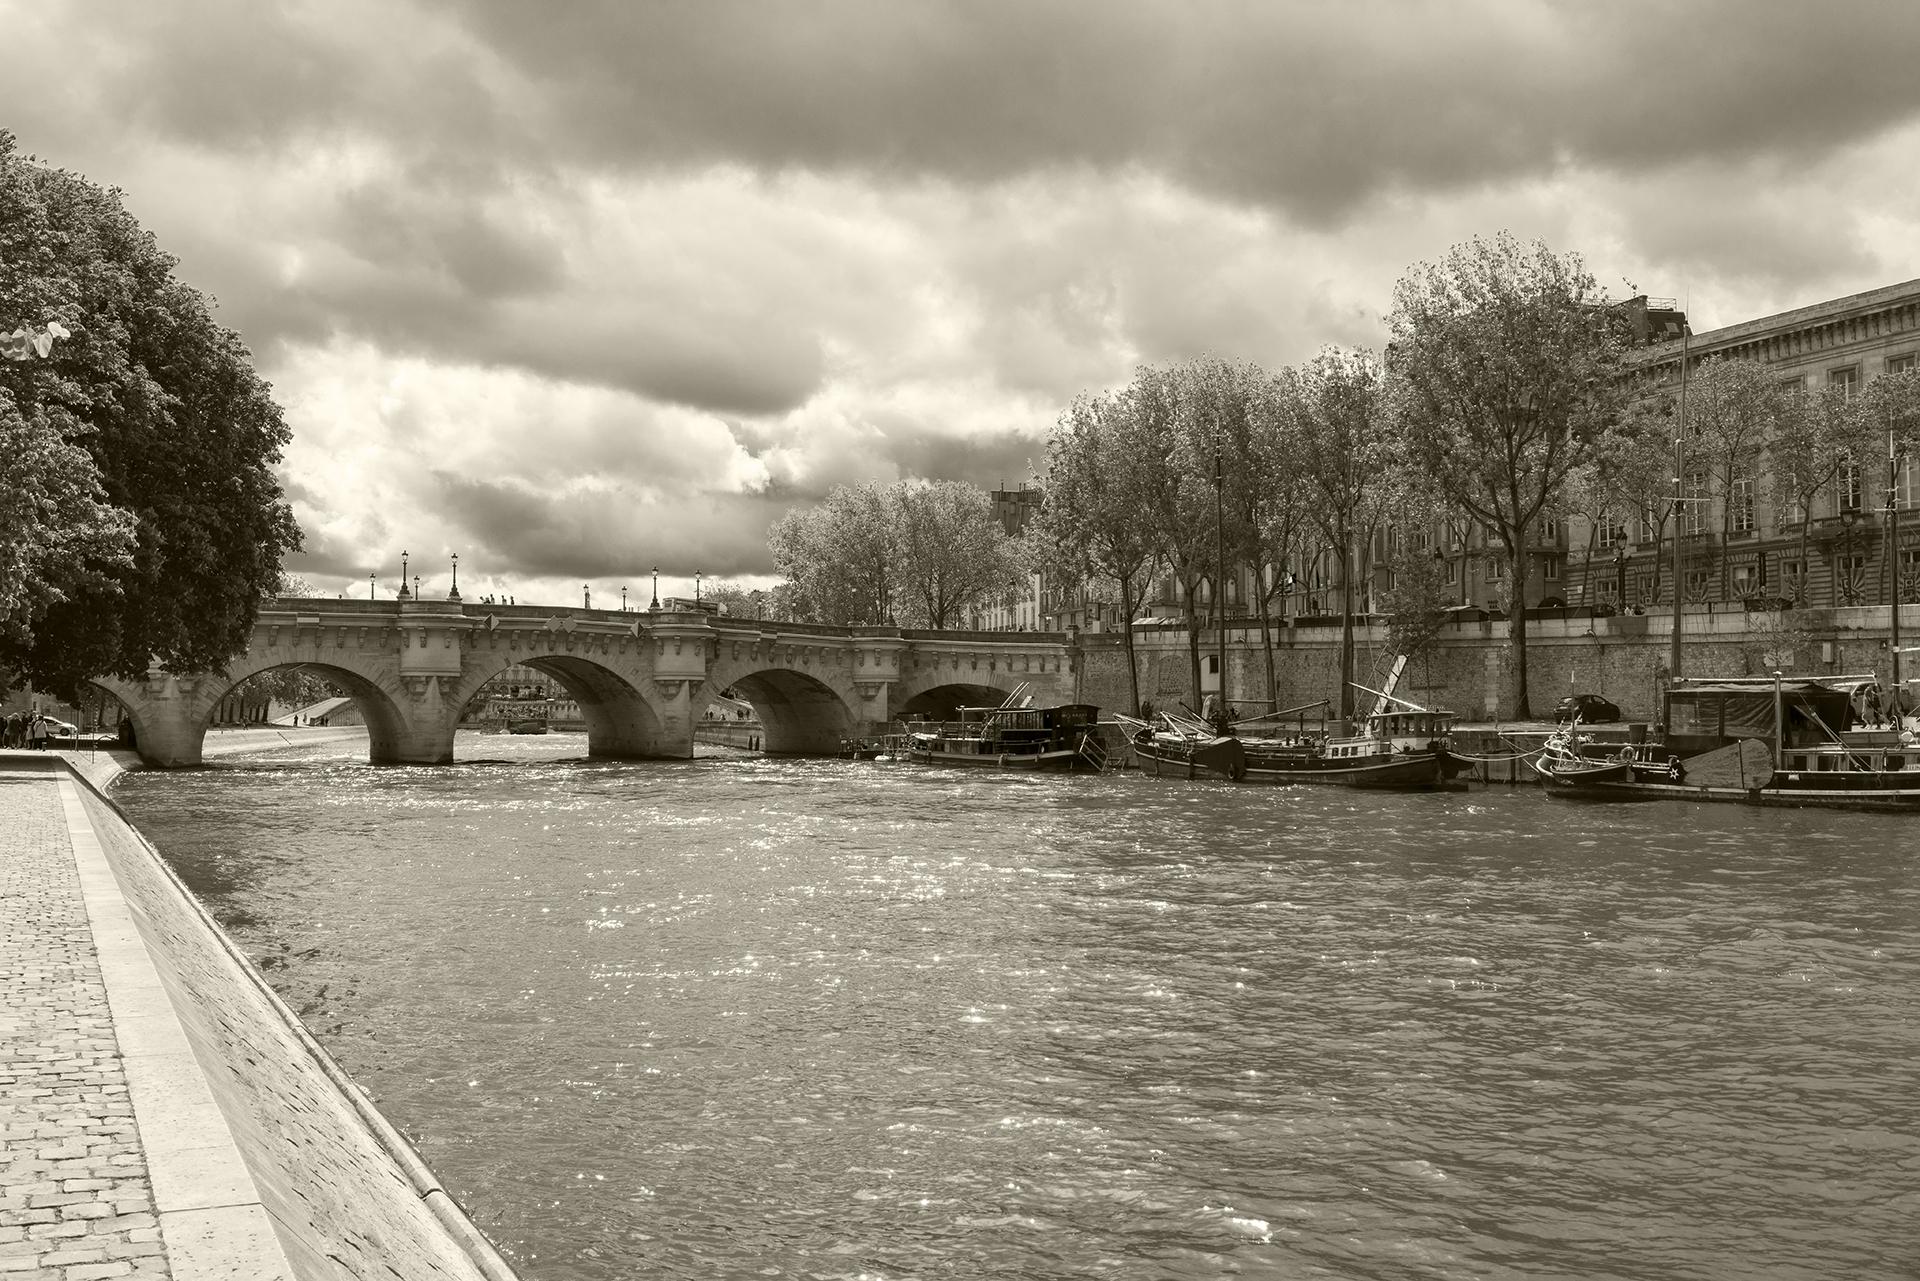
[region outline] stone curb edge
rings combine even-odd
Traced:
[[[444,1188],[408,1140],[380,1113],[361,1089],[332,1058],[187,887],[121,807],[64,757],[57,757],[60,769],[116,814],[156,864],[184,902],[346,1102],[449,1235],[488,1281],[521,1281],[517,1274],[449,1192]]]

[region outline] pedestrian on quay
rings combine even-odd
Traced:
[[[21,730],[21,719],[19,713],[9,713],[4,720],[4,727],[0,731],[0,747],[11,748],[18,746]]]
[[[47,726],[45,718],[36,712],[32,717],[28,732],[29,736],[29,744],[32,750],[46,750]]]

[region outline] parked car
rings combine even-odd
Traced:
[[[1596,694],[1585,693],[1570,695],[1560,700],[1555,709],[1555,720],[1562,722],[1577,719],[1584,723],[1617,723],[1621,717],[1620,709],[1612,702]]]

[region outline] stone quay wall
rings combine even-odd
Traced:
[[[296,1278],[513,1281],[515,1274],[400,1135],[318,1044],[140,834],[89,781],[80,788],[87,817],[131,907],[157,971]]]
[[[1767,675],[1777,668],[1800,677],[1873,673],[1883,684],[1891,681],[1890,610],[1883,606],[1808,610],[1785,616],[1737,611],[1687,611],[1682,625],[1682,673],[1695,676]],[[1528,697],[1533,717],[1547,717],[1557,700],[1570,693],[1597,693],[1617,703],[1628,720],[1655,721],[1669,666],[1671,615],[1623,615],[1603,618],[1551,617],[1528,619]],[[1412,700],[1458,712],[1468,720],[1514,719],[1508,622],[1488,620],[1448,624],[1437,641],[1410,661],[1397,692]],[[1339,626],[1317,623],[1274,628],[1275,697],[1282,708],[1339,696]],[[1135,629],[1141,697],[1160,708],[1193,701],[1186,632],[1176,625]],[[1077,696],[1109,710],[1127,710],[1130,701],[1123,643],[1119,634],[1082,634]],[[1258,621],[1233,620],[1227,628],[1227,696],[1234,699],[1263,700],[1267,697],[1266,665]],[[1376,687],[1393,661],[1385,625],[1356,626],[1355,681]],[[1920,642],[1920,605],[1901,608],[1901,648]],[[1902,677],[1920,676],[1920,651],[1902,656]],[[1216,652],[1217,631],[1201,634],[1201,666]]]

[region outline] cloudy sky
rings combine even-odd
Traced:
[[[1041,461],[1046,431],[1072,395],[1125,381],[1135,365],[1215,352],[1279,367],[1331,344],[1379,345],[1395,279],[1460,240],[1505,229],[1580,253],[1608,287],[1687,299],[1696,331],[1920,276],[1920,9],[1908,3],[1666,2],[1229,3],[624,0],[370,0],[90,3],[0,0],[0,119],[25,151],[114,187],[251,346],[295,431],[284,474],[309,547],[291,566],[327,591],[393,590],[403,548],[432,581],[457,551],[463,591],[555,602],[645,592],[657,563],[664,592],[686,593],[693,573],[765,582],[767,524],[837,483],[910,476],[1018,483]]]

